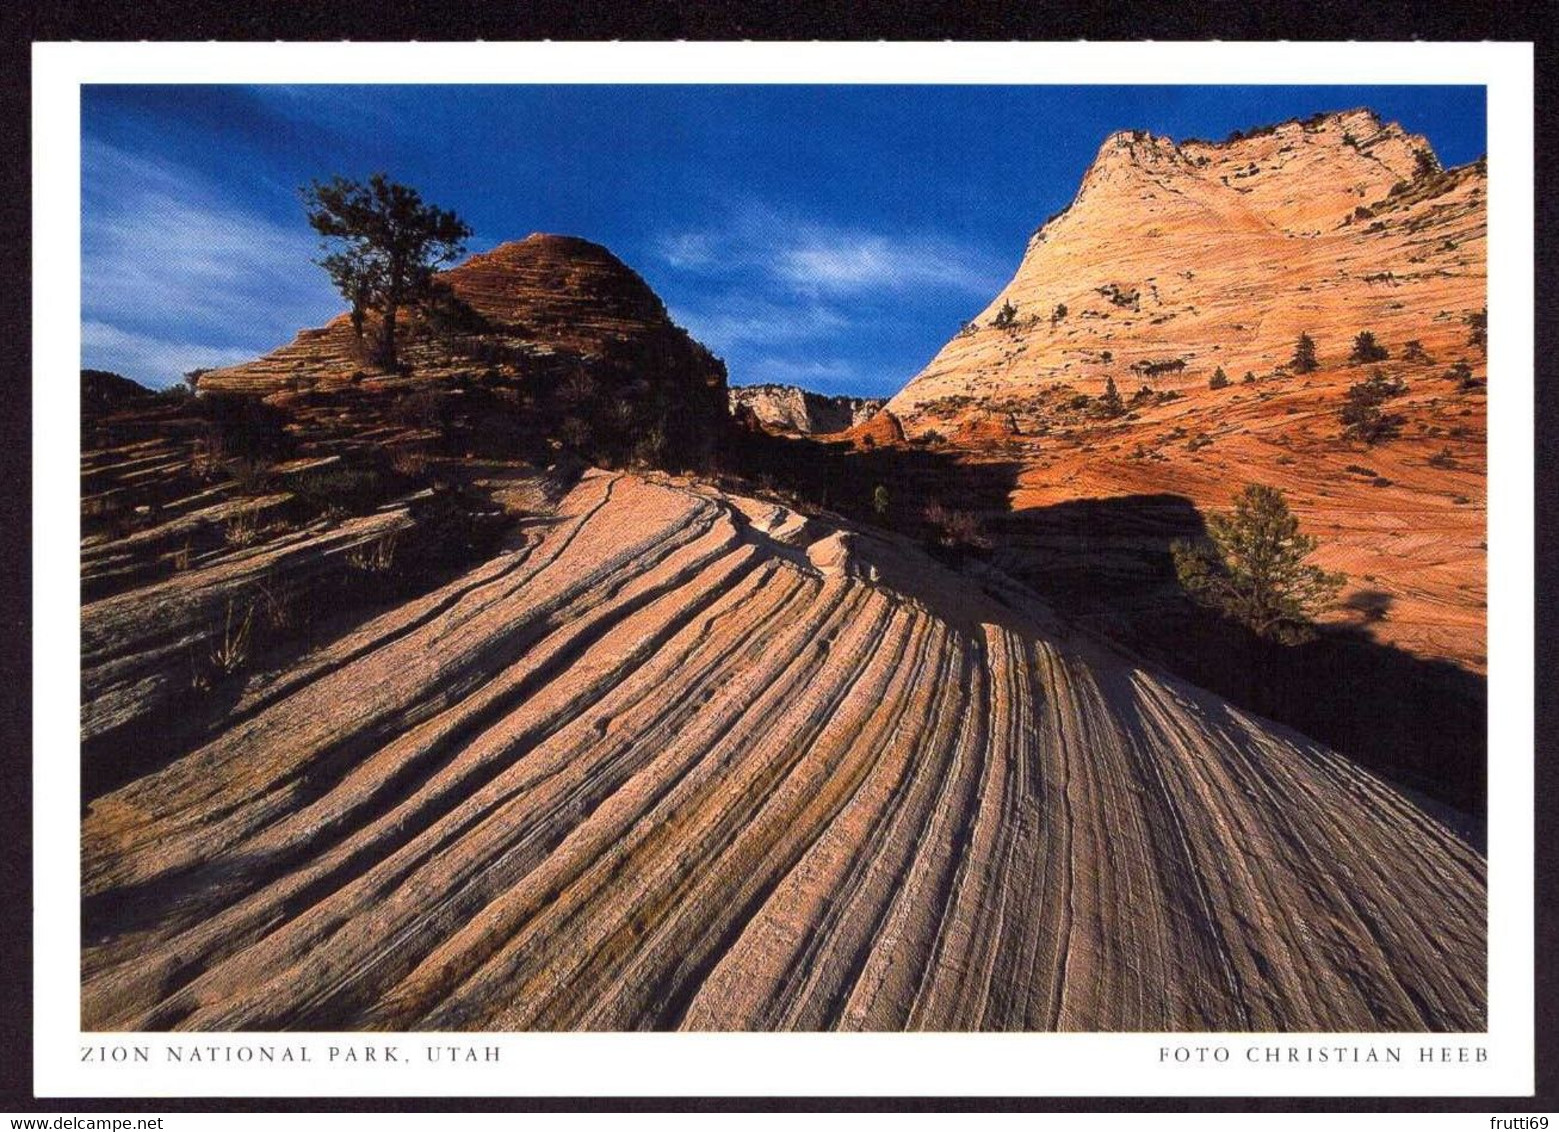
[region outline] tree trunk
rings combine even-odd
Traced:
[[[397,363],[396,343],[395,339],[398,308],[393,302],[387,305],[383,314],[378,354],[378,360],[383,367],[393,369]]]

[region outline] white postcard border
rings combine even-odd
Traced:
[[[1530,1095],[1534,1081],[1533,1010],[1533,89],[1531,44],[1328,43],[800,44],[759,43],[289,44],[35,44],[33,59],[34,1055],[35,1089],[40,1096],[242,1096],[1151,1095]],[[1489,775],[1490,1029],[1475,1035],[1063,1034],[82,1034],[80,1016],[79,652],[80,86],[87,83],[317,83],[744,83],[1478,85],[1487,87],[1489,127]],[[1384,1050],[1395,1047],[1401,1062],[1251,1063],[1250,1050]],[[210,1047],[216,1060],[169,1062],[169,1048]],[[410,1062],[365,1061],[368,1049],[390,1046]],[[250,1055],[310,1052],[310,1060],[241,1060]],[[429,1062],[427,1051],[449,1047],[459,1059]],[[1450,1060],[1420,1060],[1422,1048],[1450,1051]]]

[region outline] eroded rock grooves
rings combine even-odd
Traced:
[[[83,1022],[88,1029],[654,1029],[1477,1030],[1485,1024],[1484,864],[1478,856],[1394,790],[1324,748],[1066,630],[1020,589],[975,566],[955,574],[905,545],[699,486],[588,471],[510,546],[433,593],[380,614],[283,671],[248,679],[237,720],[146,775],[92,801],[83,826],[84,920]]]

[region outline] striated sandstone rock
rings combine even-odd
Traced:
[[[1175,494],[1202,510],[1222,508],[1249,481],[1282,487],[1306,528],[1323,540],[1317,562],[1351,575],[1345,602],[1389,604],[1389,613],[1361,625],[1376,639],[1422,658],[1447,659],[1474,673],[1485,669],[1485,356],[1471,341],[1467,319],[1485,307],[1486,174],[1480,165],[1441,171],[1426,141],[1359,110],[1282,124],[1227,143],[1181,142],[1128,131],[1107,138],[1071,206],[1036,230],[1010,283],[885,407],[911,439],[934,434],[975,458],[1009,460],[1019,469],[1010,507],[1028,514],[1077,501]],[[1345,391],[1374,367],[1348,364],[1354,336],[1369,329],[1391,352],[1383,368],[1410,388],[1391,408],[1403,418],[1400,438],[1371,448],[1343,438],[1337,416]],[[1069,403],[1078,395],[1097,398],[1113,377],[1129,413],[1109,420]],[[1287,367],[1301,331],[1317,342],[1321,370],[1299,375]],[[1208,380],[1220,366],[1233,384],[1213,391]],[[1009,328],[992,325],[1009,303],[1016,313]],[[1048,556],[1027,573],[1036,578],[1056,565]],[[1449,370],[1466,364],[1473,380],[1463,384]],[[1333,620],[1355,624],[1360,616],[1344,609]],[[1018,531],[1008,556],[1025,555]]]
[[[451,300],[420,314],[408,313],[399,349],[400,373],[375,368],[345,314],[250,363],[208,371],[199,378],[200,393],[259,395],[280,403],[295,395],[321,395],[344,390],[393,391],[425,387],[441,391],[456,381],[482,380],[538,402],[531,415],[598,417],[613,408],[629,407],[652,414],[667,448],[693,464],[717,447],[729,422],[723,363],[671,321],[662,302],[644,280],[602,246],[575,237],[535,234],[477,255],[436,277]]]

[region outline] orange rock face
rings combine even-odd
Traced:
[[[911,438],[935,433],[974,459],[1009,459],[1019,467],[1011,503],[1017,512],[1078,500],[1172,493],[1202,510],[1222,507],[1249,481],[1283,487],[1305,528],[1323,541],[1316,562],[1351,575],[1344,602],[1371,608],[1337,613],[1334,620],[1365,620],[1376,639],[1480,673],[1484,669],[1485,360],[1468,324],[1485,306],[1486,176],[1480,165],[1442,171],[1426,141],[1361,110],[1279,125],[1227,144],[1181,143],[1129,131],[1108,138],[1070,207],[1037,230],[1011,283],[886,406]],[[1338,416],[1346,389],[1378,368],[1409,386],[1391,405],[1400,436],[1371,446],[1345,437]],[[1389,352],[1380,363],[1350,364],[1355,336],[1367,329]],[[1320,369],[1298,374],[1290,364],[1301,332],[1315,340]],[[1098,399],[1112,378],[1127,410],[1105,420]],[[1231,384],[1209,388],[1220,367]]]

